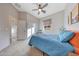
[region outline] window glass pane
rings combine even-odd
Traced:
[[[35,24],[33,24],[32,30],[32,34],[36,33],[35,32]]]
[[[30,27],[27,31],[27,38],[31,36],[31,29]]]
[[[35,32],[35,27],[32,27],[32,34],[36,33]]]

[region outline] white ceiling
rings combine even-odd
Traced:
[[[41,12],[39,16],[37,13],[37,11],[32,11],[32,9],[38,8],[36,7],[38,6],[33,3],[19,3],[20,6],[21,4],[21,8],[18,9],[21,11],[25,11],[37,17],[37,18],[41,18],[51,15],[60,11],[64,10],[66,5],[65,3],[48,3],[48,6],[44,8],[46,11],[46,13],[45,14]]]

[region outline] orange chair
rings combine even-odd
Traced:
[[[75,53],[79,55],[79,48],[75,47]]]
[[[79,55],[79,32],[75,32],[75,34],[71,40],[70,39],[70,43],[74,46],[75,50],[75,53]]]

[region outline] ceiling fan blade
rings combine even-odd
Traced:
[[[40,10],[44,13],[46,13],[46,11],[44,10]]]
[[[32,11],[35,11],[39,9],[37,9],[32,9]]]
[[[46,7],[48,4],[47,2],[45,5],[42,5],[44,6],[40,8],[42,8]]]

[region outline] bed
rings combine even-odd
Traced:
[[[33,35],[32,36],[29,42],[29,45],[35,47],[39,49],[50,56],[65,56],[69,53],[67,52],[73,52],[74,51],[74,47],[70,44],[67,42],[61,42],[61,41],[58,35],[56,35],[45,33],[42,33]]]

